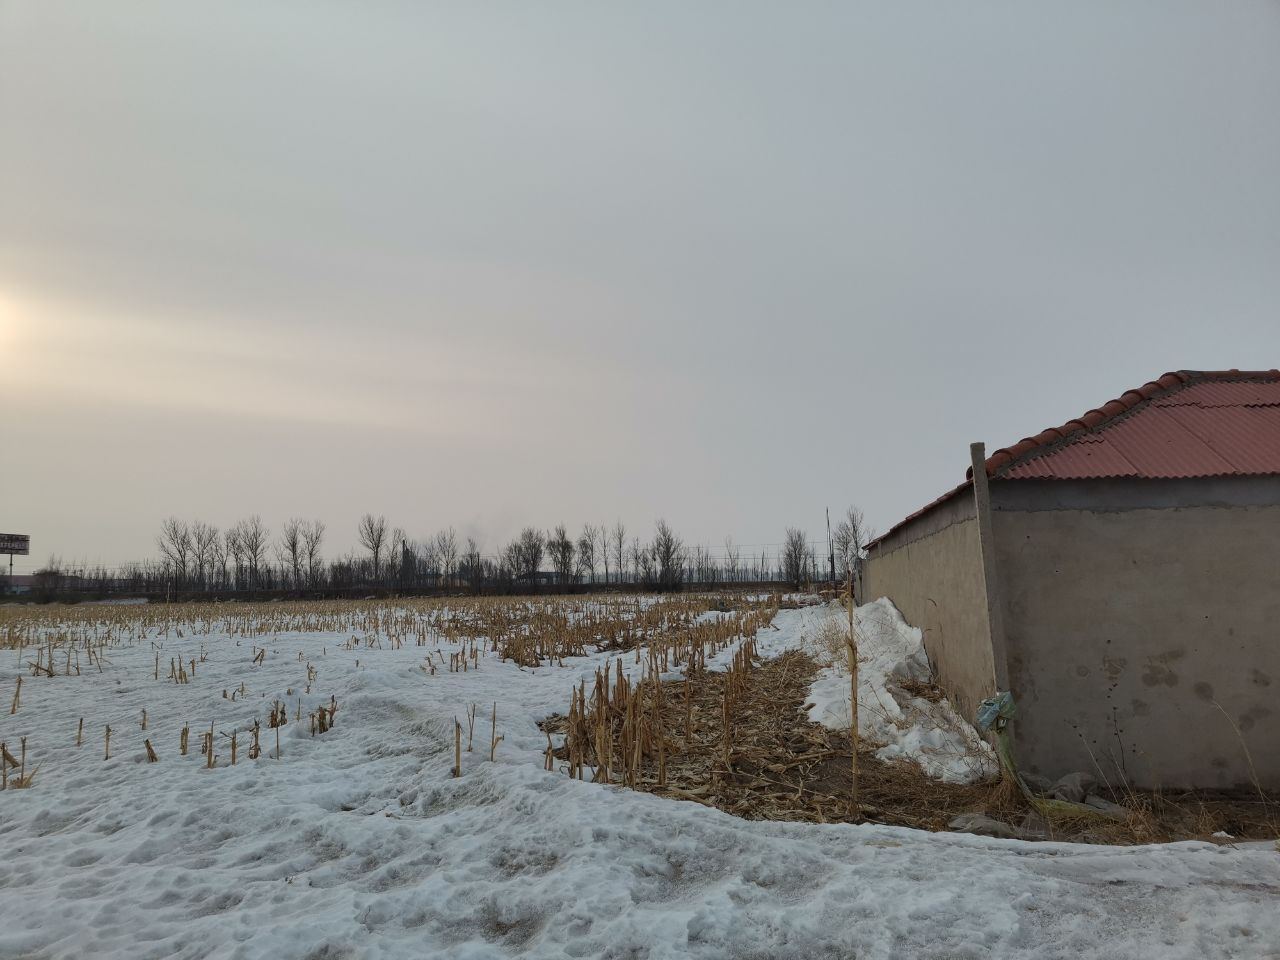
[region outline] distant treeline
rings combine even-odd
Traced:
[[[820,548],[799,528],[789,528],[776,552],[746,553],[728,537],[720,549],[688,544],[662,519],[646,539],[631,534],[623,523],[584,526],[575,538],[562,523],[549,530],[529,527],[495,553],[486,553],[474,538],[460,539],[452,526],[424,539],[412,540],[381,516],[366,513],[356,526],[361,552],[325,560],[322,551],[327,528],[322,521],[291,518],[274,535],[256,514],[221,530],[210,523],[169,518],[161,523],[156,558],[112,569],[75,567],[53,559],[32,577],[28,599],[42,600],[136,596],[183,598],[223,596],[342,596],[373,592],[428,593],[507,593],[617,587],[658,592],[757,583],[779,583],[796,587],[834,577],[843,581],[869,538],[860,511],[851,507],[833,529],[829,551],[825,537]]]

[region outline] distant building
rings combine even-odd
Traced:
[[[0,576],[0,583],[5,583],[5,593],[8,595],[21,595],[29,593],[33,588],[36,578],[30,575],[13,575],[12,577],[5,575]]]
[[[35,574],[27,575],[0,576],[0,587],[5,595],[16,596],[52,594],[72,594],[86,591],[92,588],[96,582],[79,575],[56,572],[39,571]],[[113,581],[102,581],[100,583],[109,584]]]
[[[1248,785],[1256,774],[1267,788],[1280,788],[1280,371],[1173,372],[1060,426],[996,452],[985,460],[990,542],[985,571],[977,493],[973,477],[870,543],[863,590],[866,600],[887,595],[923,634],[941,683],[967,715],[998,688],[1012,689],[1019,712],[1012,728],[1016,756],[1023,769],[1054,776],[1077,770],[1143,787],[1221,788]]]

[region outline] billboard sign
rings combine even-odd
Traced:
[[[19,555],[29,555],[30,549],[30,535],[0,533],[0,554]]]

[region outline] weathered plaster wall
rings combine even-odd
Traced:
[[[1018,481],[993,484],[994,527],[1008,647],[1011,684],[1020,706],[1015,729],[1015,750],[1025,768],[1052,776],[1074,770],[1101,771],[1114,782],[1122,776],[1137,786],[1223,788],[1248,784],[1252,776],[1246,748],[1265,787],[1280,788],[1280,477],[1247,480],[1155,481]]]
[[[995,687],[978,531],[972,492],[965,491],[871,549],[865,565],[861,600],[865,602],[884,596],[892,600],[909,623],[922,629],[926,648],[941,685],[962,715],[972,719],[978,701],[993,694]]]

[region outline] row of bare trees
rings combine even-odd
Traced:
[[[647,539],[631,533],[623,522],[584,525],[575,537],[562,522],[547,530],[529,526],[494,552],[486,552],[474,537],[460,538],[452,526],[415,541],[380,515],[364,514],[355,528],[359,550],[327,561],[321,554],[327,530],[323,521],[289,518],[274,535],[256,514],[222,528],[200,520],[164,519],[157,540],[159,559],[108,571],[61,570],[65,582],[92,584],[94,592],[176,592],[181,594],[246,591],[339,591],[371,588],[417,590],[435,589],[484,591],[586,585],[629,585],[651,590],[676,590],[689,583],[707,586],[747,582],[779,581],[798,586],[827,578],[827,560],[801,529],[791,527],[775,557],[766,550],[748,554],[729,537],[716,551],[703,544],[687,545],[665,520],[659,520]],[[869,533],[860,511],[851,506],[832,532],[831,554],[841,580],[862,555]]]
[[[316,584],[322,570],[320,550],[325,532],[324,522],[292,518],[286,521],[277,539],[273,542],[269,531],[257,514],[237,522],[221,531],[214,525],[199,520],[188,522],[172,516],[163,521],[157,543],[162,563],[178,589],[257,589],[263,585],[264,571],[270,564],[272,550],[277,563],[270,580],[285,579],[287,586],[300,587]]]

